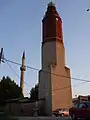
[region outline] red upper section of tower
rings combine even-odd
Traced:
[[[55,37],[57,41],[58,40],[61,42],[63,40],[62,27],[62,21],[58,13],[54,4],[55,3],[50,2],[48,5],[47,10],[44,17],[42,21],[43,25],[42,27],[44,28],[42,28],[43,32],[43,43],[47,42],[45,41],[50,41],[55,40]]]

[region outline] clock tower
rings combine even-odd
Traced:
[[[62,25],[62,20],[59,15],[57,11],[54,3],[50,2],[48,5],[47,10],[44,17],[42,21],[42,51],[41,49],[42,55],[42,68],[39,72],[39,97],[40,99],[45,98],[45,111],[46,115],[52,115],[52,112],[58,109],[63,108],[68,108],[72,106],[72,100],[71,83],[70,74],[70,70],[65,64],[65,51],[63,38]]]

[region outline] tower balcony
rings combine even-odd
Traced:
[[[26,71],[26,66],[22,65],[20,68],[21,71]]]

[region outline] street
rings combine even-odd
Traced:
[[[15,119],[20,120],[72,120],[68,117],[18,117]]]

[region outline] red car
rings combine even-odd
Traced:
[[[77,120],[78,118],[81,119],[90,119],[90,101],[84,101],[86,102],[82,102],[75,105],[75,107],[70,108],[69,111],[69,115],[71,116],[72,120]]]

